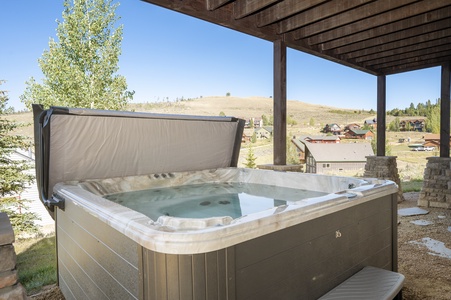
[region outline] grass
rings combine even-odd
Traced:
[[[406,181],[402,181],[401,183],[401,187],[404,193],[407,192],[420,192],[423,185],[423,180],[419,179],[415,179],[415,180]]]
[[[57,283],[56,256],[55,236],[51,236],[49,237],[28,239],[16,241],[14,245],[17,255],[17,267],[19,274],[19,280],[26,290],[28,295],[38,292],[43,286]]]

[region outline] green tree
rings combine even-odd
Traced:
[[[389,131],[398,132],[399,132],[400,128],[399,127],[400,121],[399,117],[396,117],[394,120],[389,123]]]
[[[118,4],[113,4],[111,0],[81,0],[73,1],[73,7],[70,0],[64,0],[63,22],[57,21],[57,41],[51,38],[49,42],[49,50],[45,50],[42,56],[38,61],[44,76],[42,84],[39,83],[32,77],[26,82],[27,86],[24,93],[20,98],[29,110],[32,103],[39,103],[47,107],[52,105],[104,109],[124,109],[129,100],[133,98],[134,91],[127,91],[127,85],[125,77],[117,74],[119,57],[121,53],[121,46],[123,26],[115,27],[115,23],[119,18],[114,14]]]
[[[257,136],[255,131],[254,131],[251,137],[251,143],[256,143],[257,139]]]
[[[310,118],[309,122],[309,126],[313,127],[315,125],[315,121],[313,117],[311,118]]]
[[[269,121],[267,116],[263,114],[261,117],[262,117],[262,120],[263,126],[268,126],[269,124],[270,126]]]
[[[226,116],[226,115],[222,110],[219,114],[219,116]]]
[[[436,133],[436,134],[440,133],[440,107],[437,105],[428,110],[427,118],[425,126],[427,132]]]
[[[286,149],[287,153],[286,158],[286,163],[289,164],[296,165],[300,164],[300,161],[299,154],[296,147],[291,140],[292,140],[291,137],[287,137],[286,144]],[[292,134],[288,135],[291,136],[291,135]]]
[[[248,151],[248,155],[247,153],[246,160],[245,167],[255,169],[256,167],[256,157],[253,151],[253,149],[252,144],[249,144]]]
[[[37,228],[33,221],[38,218],[34,213],[26,212],[26,203],[30,200],[22,199],[19,196],[24,190],[33,180],[33,176],[24,172],[30,169],[30,165],[24,160],[19,161],[12,159],[12,155],[16,149],[27,149],[30,145],[29,141],[24,136],[13,134],[14,130],[22,125],[12,121],[8,120],[3,117],[11,109],[7,108],[8,96],[7,92],[0,89],[0,211],[6,212],[10,219],[14,229],[17,233],[24,230],[29,231],[36,232]],[[0,86],[5,82],[0,79]]]

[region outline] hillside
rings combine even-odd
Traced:
[[[272,116],[273,102],[272,98],[254,97],[247,98],[229,97],[205,97],[199,99],[160,103],[130,104],[128,110],[147,112],[173,114],[204,115],[218,116],[221,111],[229,116],[234,116],[244,118],[258,118],[263,115]],[[366,111],[344,109],[295,101],[287,101],[288,116],[297,122],[297,125],[288,125],[287,136],[306,134],[319,134],[322,127],[328,123],[336,123],[342,126],[351,123],[363,124],[364,120],[371,119],[377,116]],[[418,152],[414,153],[407,147],[407,143],[398,143],[399,138],[411,137],[411,143],[421,143],[424,133],[418,132],[387,132],[387,140],[392,150],[391,155],[397,156],[398,168],[403,178],[418,178],[422,176],[427,156],[435,155],[435,153],[424,153]],[[273,162],[273,146],[271,142],[265,141],[259,141],[253,147],[257,164],[267,164]],[[32,117],[32,112],[5,116],[6,118],[15,120],[20,123],[29,125],[18,129],[17,133],[33,138]],[[240,168],[244,165],[248,150],[247,146],[243,144],[239,161]],[[395,118],[387,115],[387,124]],[[314,120],[315,126],[309,126],[310,119]]]
[[[260,118],[263,114],[269,117],[272,115],[273,107],[273,99],[269,98],[257,97],[242,98],[234,97],[205,97],[196,99],[176,102],[147,103],[141,104],[129,104],[128,110],[132,110],[142,112],[147,112],[173,114],[206,115],[218,116],[220,112],[224,112],[228,116],[232,116],[244,118]],[[289,100],[287,103],[287,112],[288,116],[296,121],[297,125],[293,126],[289,126],[288,130],[291,134],[310,133],[315,133],[319,134],[319,129],[327,123],[337,123],[341,125],[345,125],[351,123],[356,123],[363,124],[364,120],[376,117],[375,113],[371,114],[367,111],[354,110],[344,109],[320,105],[311,104],[299,101]],[[28,124],[28,126],[18,129],[17,133],[32,137],[33,133],[32,126],[32,112],[10,115],[5,118],[9,119],[13,119],[20,123]],[[308,125],[312,117],[315,122],[315,126],[311,127]]]

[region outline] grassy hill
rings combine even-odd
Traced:
[[[135,111],[172,114],[205,115],[218,116],[222,111],[225,115],[245,118],[259,118],[263,115],[272,116],[273,112],[273,98],[255,97],[244,98],[223,96],[221,97],[205,97],[196,99],[174,102],[130,104],[127,109]],[[365,120],[375,118],[377,114],[366,111],[345,109],[290,100],[287,103],[287,115],[298,124],[286,126],[288,136],[307,134],[319,134],[322,127],[328,123],[336,123],[342,126],[352,123],[363,124]],[[405,143],[398,143],[399,138],[411,137],[411,143],[421,143],[424,134],[416,132],[387,132],[387,140],[392,149],[391,155],[398,156],[398,168],[403,178],[417,178],[422,176],[426,162],[425,158],[437,154],[417,152],[412,153]],[[272,163],[273,157],[272,142],[260,141],[254,147],[254,151],[257,158],[256,164]],[[25,125],[17,130],[18,134],[33,138],[32,117],[32,112],[6,116],[6,118],[15,120]],[[248,150],[246,146],[243,146],[239,161],[240,167],[244,162]],[[387,115],[387,124],[394,118]],[[313,118],[313,126],[308,125]]]

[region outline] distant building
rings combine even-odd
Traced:
[[[377,127],[377,120],[375,117],[374,119],[366,120],[364,121],[364,125],[366,125],[371,128],[373,129]]]
[[[327,144],[305,143],[305,153],[306,173],[318,173],[318,174],[331,172],[350,171],[354,170],[357,171],[363,169],[366,163],[366,156],[373,156],[374,153],[370,144],[368,143],[357,143],[345,144],[341,143],[337,144]]]
[[[358,124],[356,123],[352,123],[347,125],[346,125],[344,129],[345,133],[346,132],[350,130],[360,130],[361,128],[362,127]]]
[[[360,139],[371,140],[373,139],[375,135],[374,134],[371,130],[350,130],[345,133],[345,138],[350,139]]]
[[[334,135],[340,135],[342,131],[341,127],[337,124],[336,123],[332,123],[330,124],[326,124],[322,131],[324,133],[332,133]]]
[[[255,130],[256,136],[259,139],[269,139],[272,137],[273,131],[273,127],[269,126],[264,126],[266,127],[261,127]]]
[[[421,132],[424,130],[425,124],[425,119],[413,119],[409,120],[404,120],[400,121],[399,126],[400,131],[416,131]]]
[[[427,134],[423,137],[425,141],[423,144],[424,147],[435,147],[436,149],[440,149],[440,134]],[[450,138],[450,147],[451,145],[451,136]]]

